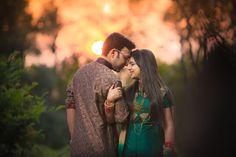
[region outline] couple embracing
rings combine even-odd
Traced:
[[[113,33],[108,36],[104,42],[102,52],[102,56],[95,61],[88,64],[80,68],[75,74],[71,83],[67,89],[67,96],[66,100],[67,116],[68,125],[71,137],[70,148],[72,157],[139,157],[163,157],[163,150],[173,150],[174,126],[172,110],[172,98],[169,90],[162,80],[158,72],[158,68],[154,54],[150,51],[145,49],[134,49],[135,45],[131,40],[119,33]],[[125,67],[127,68],[133,81],[131,85],[124,90],[119,83],[120,81],[117,73]]]

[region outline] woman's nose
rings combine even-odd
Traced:
[[[129,71],[131,68],[130,64],[127,64],[126,66]]]

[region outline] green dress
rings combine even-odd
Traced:
[[[154,122],[155,121],[151,121],[150,116],[150,102],[148,98],[141,95],[141,93],[137,93],[135,97],[134,101],[131,107],[131,113],[130,122],[128,128],[124,147],[123,152],[119,152],[120,157],[121,156],[128,157],[161,157],[163,153],[164,132],[161,124],[159,124],[158,120]],[[166,95],[165,95],[163,99],[163,107],[166,108],[171,106],[171,104]],[[121,151],[120,148],[119,151]]]

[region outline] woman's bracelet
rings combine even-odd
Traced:
[[[105,106],[105,111],[108,112],[112,111],[114,107],[114,103],[109,103],[108,104],[107,99],[104,104]]]
[[[167,148],[172,149],[173,147],[173,142],[169,141],[164,143],[164,147]]]

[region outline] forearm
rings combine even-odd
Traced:
[[[107,99],[104,103],[104,107],[106,119],[107,123],[111,123],[110,124],[115,122],[114,113],[114,103],[112,102],[108,102]]]
[[[72,137],[74,131],[75,123],[75,109],[71,108],[67,109],[67,122],[70,134],[70,137]]]
[[[127,118],[129,114],[128,109],[126,104],[115,103],[111,102],[109,102],[108,104],[106,100],[104,104],[106,119],[108,123],[112,123],[116,122],[118,123],[122,123],[126,122]]]
[[[166,126],[164,131],[165,133],[165,144],[166,142],[170,142],[174,143],[174,125],[172,124],[168,124],[170,125]]]
[[[174,143],[174,124],[173,117],[172,113],[171,108],[165,108],[164,111],[164,125],[165,141],[165,147],[167,147],[172,148],[172,147]]]
[[[124,103],[123,95],[121,87],[115,87],[114,89],[114,85],[112,85],[109,90],[107,96],[105,103],[105,107],[106,117],[108,122],[112,122],[121,123],[125,122],[128,116],[128,108],[125,102]],[[106,102],[108,103],[106,106]],[[107,113],[106,111],[107,109],[108,111]],[[113,107],[108,107],[111,106]]]
[[[128,108],[127,104],[123,103],[117,103],[115,106],[115,112],[114,110],[115,114],[114,112],[115,121],[118,123],[125,123],[127,120],[129,114],[128,109]]]

